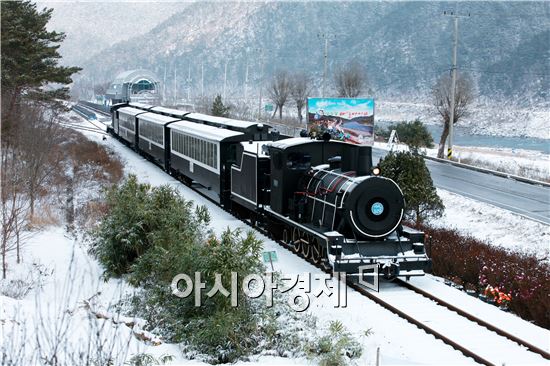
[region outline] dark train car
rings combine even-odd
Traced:
[[[116,129],[114,130],[115,134],[128,143],[132,148],[137,148],[137,139],[138,129],[137,116],[146,112],[143,110],[131,107],[123,107],[119,108],[115,111],[115,116],[114,118]]]
[[[170,134],[167,127],[170,124],[180,120],[177,118],[170,117],[148,112],[137,115],[136,117],[138,121],[138,147],[141,152],[145,154],[154,161],[168,170],[169,166],[169,150],[165,147],[170,146]]]
[[[119,109],[127,106],[129,104],[125,103],[121,103],[113,105],[110,107],[111,119],[111,126],[106,127],[109,132],[109,130],[113,133],[118,136],[119,132],[119,124],[118,111]]]
[[[170,166],[173,174],[180,175],[199,184],[203,187],[202,192],[218,203],[225,207],[229,202],[230,176],[231,165],[236,163],[237,144],[247,139],[245,133],[184,121],[180,121],[167,125],[170,132]]]
[[[269,156],[265,154],[264,147],[267,142],[250,141],[239,143],[237,150],[238,163],[232,166],[231,171],[231,200],[236,203],[250,210],[255,211],[261,206],[269,204],[269,181],[270,161]]]
[[[269,132],[270,126],[255,122],[237,120],[221,117],[213,116],[197,113],[190,113],[185,115],[184,119],[192,122],[199,123],[215,127],[219,127],[234,131],[242,132],[246,135],[248,140],[258,141],[261,140],[268,140],[270,137]]]

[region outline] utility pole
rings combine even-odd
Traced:
[[[177,70],[176,63],[174,63],[174,105],[178,104],[177,103]]]
[[[187,100],[188,104],[190,102],[190,98],[191,82],[191,63],[189,62],[188,70],[187,87]]]
[[[225,63],[224,72],[224,77],[223,94],[223,101],[226,102],[226,92],[227,74],[227,68],[228,62],[226,59]]]
[[[166,100],[166,86],[167,70],[166,63],[165,61],[164,70],[163,87],[163,93],[162,98],[164,103]]]
[[[249,67],[248,50],[247,49],[246,64],[245,72],[244,89],[244,100],[246,104],[247,96],[248,83]]]
[[[324,33],[318,33],[318,37],[324,39],[324,52],[323,56],[324,60],[323,73],[322,88],[321,93],[321,97],[325,98],[326,86],[327,75],[328,57],[328,44],[329,38],[328,34]]]
[[[452,56],[451,79],[450,102],[449,134],[448,139],[447,157],[449,160],[452,159],[453,142],[455,111],[455,103],[456,83],[457,61],[458,35],[458,20],[459,16],[456,10],[453,12],[449,12],[445,11],[443,15],[448,15],[453,17],[454,23],[454,36]]]
[[[328,38],[325,34],[324,36],[325,38],[324,57],[324,61],[323,76],[322,95],[323,99],[325,96],[325,90],[327,74],[327,70],[328,50]]]
[[[454,15],[454,42],[453,47],[451,84],[451,104],[450,119],[448,147],[447,153],[447,157],[449,160],[452,158],[454,118],[455,102],[456,77],[457,59],[458,33],[458,17]]]
[[[204,98],[204,62],[205,61],[201,62],[201,98]]]
[[[260,49],[260,56],[261,68],[260,73],[259,96],[258,115],[258,119],[261,120],[262,114],[262,93],[264,77],[263,75],[264,73],[264,66],[263,49]]]

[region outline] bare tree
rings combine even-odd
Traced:
[[[357,62],[353,61],[336,71],[334,77],[336,89],[339,97],[352,98],[359,96],[366,84],[366,74],[362,66]]]
[[[1,237],[0,246],[2,261],[2,278],[6,279],[7,273],[7,256],[10,251],[17,250],[17,261],[20,262],[20,233],[28,221],[30,207],[27,195],[25,193],[25,177],[23,173],[24,162],[15,146],[7,139],[3,136],[1,153],[1,191],[0,198],[1,220]]]
[[[274,103],[276,107],[273,113],[272,118],[273,118],[279,109],[279,118],[282,119],[282,111],[285,104],[290,94],[291,86],[290,78],[288,72],[281,70],[276,72],[268,88],[268,92],[271,99]]]
[[[58,124],[58,118],[59,110],[55,108],[45,108],[41,106],[33,105],[29,105],[25,110],[21,122],[24,127],[18,131],[18,137],[20,141],[19,148],[26,163],[24,171],[27,179],[27,190],[30,202],[30,216],[34,215],[35,203],[38,194],[47,182],[47,180],[58,167],[63,159],[63,151],[59,148],[63,141],[65,136],[64,129]]]
[[[293,79],[291,85],[291,94],[296,104],[298,114],[299,122],[302,123],[303,118],[302,113],[305,103],[306,99],[309,94],[311,90],[310,79],[305,73],[300,72],[293,75]]]
[[[103,83],[95,84],[94,87],[94,93],[97,95],[104,95],[107,91],[110,85],[110,82],[101,82]]]
[[[25,101],[17,104],[14,108],[15,113],[8,115],[2,120],[1,161],[1,192],[0,196],[1,224],[0,248],[2,259],[2,274],[5,279],[7,271],[7,256],[10,251],[15,250],[17,255],[17,263],[21,262],[21,243],[24,241],[22,235],[28,233],[27,228],[33,215],[37,197],[45,192],[53,172],[58,169],[63,159],[63,152],[60,147],[63,141],[64,130],[57,122],[57,116],[60,110],[54,105],[46,106],[34,101]]]
[[[445,142],[449,133],[451,105],[451,79],[450,75],[442,75],[437,81],[432,90],[433,100],[434,105],[439,113],[443,117],[444,127],[439,144],[438,153],[438,158],[443,158]],[[467,114],[474,98],[474,94],[472,82],[470,78],[461,74],[457,74],[455,90],[454,121],[453,126],[463,117]]]

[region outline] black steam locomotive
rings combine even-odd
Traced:
[[[323,263],[338,271],[350,274],[362,273],[365,265],[375,265],[386,277],[422,275],[432,267],[424,246],[424,234],[401,224],[405,204],[402,192],[393,180],[378,176],[378,168],[372,166],[371,148],[332,140],[326,135],[324,139],[294,138],[280,135],[264,124],[230,119],[135,103],[112,106],[112,125],[108,130],[119,139],[237,216],[265,229],[272,237],[291,246],[294,251],[317,263]]]

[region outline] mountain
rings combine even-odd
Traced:
[[[179,96],[187,86],[188,72],[191,76],[190,85],[194,95],[199,94],[203,69],[206,93],[221,93],[224,83],[224,71],[227,63],[227,87],[229,96],[242,97],[247,63],[249,71],[249,88],[257,92],[260,81],[268,78],[278,69],[309,72],[314,78],[316,89],[321,85],[324,59],[324,37],[328,37],[328,94],[335,95],[332,86],[333,71],[352,60],[360,62],[367,70],[369,89],[363,94],[378,97],[404,96],[426,98],[437,77],[449,71],[453,37],[453,20],[443,12],[455,9],[455,2],[197,2],[191,3],[144,34],[117,42],[80,65],[85,67],[81,77],[109,81],[122,71],[135,68],[152,69],[165,83],[167,96],[172,93],[175,74]],[[458,67],[460,71],[472,77],[481,95],[490,98],[494,96],[548,99],[550,2],[462,2],[457,4],[459,23]]]
[[[145,34],[161,22],[186,8],[189,3],[161,2],[138,2],[126,0],[109,1],[55,0],[36,1],[38,9],[49,8],[55,9],[47,28],[58,31],[65,32],[66,38],[60,48],[60,53],[63,57],[62,63],[66,65],[79,65],[102,50],[124,40]]]

